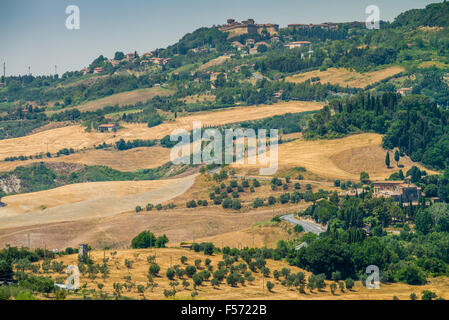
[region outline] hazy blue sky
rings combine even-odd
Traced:
[[[418,0],[296,0],[178,0],[69,0],[0,0],[0,63],[7,62],[7,75],[27,73],[30,65],[32,74],[47,74],[54,73],[54,65],[58,65],[58,74],[70,70],[80,70],[101,54],[111,59],[115,51],[132,52],[136,50],[141,53],[173,44],[185,34],[203,26],[211,26],[225,23],[227,18],[234,18],[240,21],[252,17],[259,23],[278,23],[281,27],[291,23],[306,23],[360,21],[366,21],[365,7],[372,4],[379,6],[381,13],[381,19],[392,21],[400,12],[413,8],[422,8],[429,3],[442,1]],[[80,8],[81,26],[80,30],[67,30],[65,26],[66,15],[65,8],[73,4]]]

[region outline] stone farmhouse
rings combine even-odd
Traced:
[[[421,188],[420,188],[413,184],[407,183],[403,181],[379,181],[373,183],[374,195],[376,197],[390,197],[397,201],[401,201],[405,203],[418,201],[421,195]]]

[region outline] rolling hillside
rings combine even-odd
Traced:
[[[400,169],[394,166],[388,170],[385,164],[386,151],[382,147],[382,136],[378,134],[371,134],[367,133],[352,135],[344,138],[331,140],[307,140],[301,139],[279,145],[279,165],[280,169],[289,169],[300,166],[305,167],[307,171],[315,175],[318,180],[350,179],[354,180],[358,180],[362,171],[367,172],[372,180],[383,180],[389,177],[393,173]],[[246,171],[260,167],[260,165],[236,164],[232,164],[232,167]],[[405,166],[401,169],[405,172],[414,165],[419,165],[411,161],[407,158],[403,158],[400,163]],[[428,169],[429,173],[435,172]]]
[[[283,276],[278,281],[271,275],[263,279],[261,272],[253,272],[254,281],[246,281],[244,285],[239,284],[234,287],[226,284],[226,280],[214,289],[209,278],[196,288],[198,295],[195,299],[222,300],[257,299],[261,300],[276,299],[284,300],[288,299],[295,300],[391,300],[395,296],[402,300],[409,300],[412,292],[419,294],[424,290],[431,290],[435,292],[441,297],[448,298],[446,287],[449,283],[446,278],[434,278],[429,284],[422,286],[413,286],[402,284],[382,284],[379,290],[368,290],[359,280],[353,289],[342,292],[338,289],[332,294],[329,288],[331,281],[326,281],[326,289],[311,291],[305,288],[305,293],[299,293],[295,287],[289,287],[282,285]],[[224,258],[219,253],[209,256],[183,249],[169,248],[171,249],[161,249],[119,250],[112,256],[110,251],[92,251],[90,257],[98,264],[105,255],[109,261],[110,276],[106,279],[102,279],[100,274],[96,279],[89,279],[86,275],[81,277],[81,283],[87,282],[87,289],[97,292],[91,296],[99,295],[99,292],[106,293],[113,297],[113,283],[132,284],[130,289],[123,288],[122,296],[138,299],[144,298],[137,292],[137,285],[146,285],[149,265],[146,257],[154,255],[157,263],[160,267],[159,275],[152,279],[159,285],[152,290],[145,290],[145,299],[165,299],[164,290],[171,290],[170,281],[165,275],[170,266],[177,265],[182,268],[194,265],[194,261],[200,259],[202,267],[198,272],[205,269],[204,262],[207,257],[216,271],[218,262]],[[311,273],[296,267],[289,266],[286,262],[267,259],[267,267],[272,271],[288,268],[292,274],[303,272],[307,278]],[[191,284],[185,290],[182,285],[183,280],[174,277],[178,281],[176,299],[187,300],[191,299],[193,280],[187,276],[182,277]],[[72,255],[59,259],[66,264],[76,264],[77,255]],[[132,267],[128,270],[124,264],[125,259],[133,261]],[[267,291],[267,281],[274,283],[272,292]],[[181,256],[187,256],[187,261],[185,265],[180,262]],[[98,283],[104,284],[102,290],[98,291]],[[55,279],[59,274],[51,274]],[[244,262],[241,260],[234,265]],[[126,277],[132,278],[127,282]],[[76,298],[75,294],[70,298]]]
[[[403,67],[396,66],[370,72],[360,73],[341,68],[330,68],[325,71],[313,71],[299,74],[288,77],[285,79],[287,82],[300,83],[308,80],[319,79],[317,82],[324,84],[329,83],[343,87],[364,88],[371,85],[398,74],[404,71]]]
[[[124,128],[114,133],[86,132],[84,127],[77,125],[54,129],[23,137],[11,139],[0,140],[0,159],[13,156],[26,155],[32,155],[47,151],[54,153],[64,148],[72,148],[77,150],[85,148],[91,148],[104,142],[109,143],[115,142],[122,138],[126,140],[144,139],[142,140],[161,139],[165,136],[171,134],[174,129],[191,129],[193,121],[201,121],[204,126],[216,126],[231,123],[261,119],[268,117],[290,113],[295,113],[320,110],[323,106],[323,103],[297,101],[293,102],[279,103],[271,105],[265,105],[246,107],[238,107],[212,112],[195,113],[195,114],[179,118],[172,122],[167,122],[151,128],[144,124],[123,124]]]

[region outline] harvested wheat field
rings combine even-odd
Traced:
[[[330,68],[325,71],[314,71],[298,74],[285,79],[287,82],[300,83],[313,78],[319,77],[322,84],[328,83],[345,87],[363,88],[405,71],[402,67],[397,66],[393,66],[388,68],[376,71],[364,73],[359,73],[343,68]]]
[[[340,179],[345,179],[358,180],[362,171],[367,172],[370,176],[371,180],[383,180],[389,177],[392,173],[396,172],[400,169],[393,163],[390,169],[386,168],[385,161],[386,151],[382,147],[382,137],[380,134],[368,133],[353,135],[344,138],[331,140],[317,140],[309,141],[302,139],[279,145],[279,168],[283,169],[301,166],[305,167],[307,171],[315,174],[318,179],[325,179],[329,180]],[[404,166],[402,169],[404,173],[414,165],[423,168],[423,167],[413,162],[407,157],[402,157],[399,163]],[[261,165],[252,165],[244,164],[242,165],[234,164],[231,166],[242,169],[252,169]],[[434,171],[426,169],[428,173],[435,173]]]
[[[183,193],[193,185],[196,175],[192,175],[183,178],[151,181],[128,181],[98,182],[73,184],[49,190],[31,193],[8,196],[1,200],[8,206],[0,208],[0,220],[2,228],[15,227],[31,225],[105,217],[111,216],[124,212],[134,210],[137,205],[144,205],[148,203],[163,203]]]
[[[79,243],[87,243],[94,248],[102,248],[106,247],[121,249],[128,248],[132,239],[139,233],[145,230],[150,230],[158,235],[166,234],[170,241],[169,246],[185,241],[189,242],[214,236],[248,229],[260,222],[269,220],[277,215],[298,210],[298,205],[289,205],[272,208],[261,208],[242,212],[231,210],[224,211],[221,207],[207,207],[187,209],[184,203],[175,209],[167,210],[160,210],[144,211],[136,213],[134,209],[125,213],[102,217],[70,221],[48,223],[44,221],[40,224],[39,220],[32,220],[30,224],[26,224],[16,218],[19,223],[14,227],[12,216],[8,225],[1,224],[0,231],[0,247],[8,244],[21,247],[27,245],[28,233],[30,236],[32,248],[47,246],[47,247],[63,249],[67,247],[77,247]],[[238,242],[244,243],[247,236],[240,238],[234,238],[235,242],[229,241],[230,247],[239,247]],[[148,203],[146,198],[136,204],[144,206]],[[5,217],[0,221],[7,221]]]
[[[63,110],[77,109],[80,111],[93,111],[104,108],[104,107],[117,105],[121,106],[130,105],[134,104],[138,102],[145,102],[157,96],[167,96],[173,94],[173,91],[158,87],[160,88],[152,88],[140,89],[114,94],[110,96],[103,98],[87,102],[77,106],[73,107],[66,108]]]
[[[289,102],[282,102],[269,105],[264,105],[245,107],[240,107],[228,108],[224,110],[212,112],[197,113],[186,117],[179,118],[176,120],[177,124],[185,128],[191,128],[193,121],[201,121],[204,126],[216,126],[231,123],[255,120],[257,120],[278,115],[282,115],[288,113],[296,113],[312,111],[317,111],[323,108],[325,104],[318,102],[293,101]]]
[[[142,147],[123,151],[111,150],[95,150],[91,149],[87,150],[82,150],[76,153],[70,155],[51,158],[37,159],[22,161],[0,161],[0,172],[12,170],[19,166],[25,166],[34,163],[38,163],[42,161],[49,163],[61,162],[81,164],[94,166],[97,165],[106,166],[117,170],[133,172],[139,169],[155,168],[164,164],[170,161],[170,149],[157,146],[151,147]]]
[[[299,300],[318,300],[322,299],[343,300],[392,300],[394,296],[403,300],[409,300],[412,291],[419,296],[423,290],[432,290],[440,297],[449,298],[449,278],[443,277],[430,279],[428,284],[420,286],[412,286],[400,283],[392,284],[382,284],[378,290],[369,290],[358,280],[352,290],[344,289],[343,293],[339,288],[333,295],[329,288],[331,281],[326,281],[326,289],[310,291],[307,287],[305,293],[301,293],[294,287],[289,288],[281,284],[283,277],[276,281],[271,272],[285,268],[290,269],[291,273],[304,272],[306,280],[310,273],[297,267],[288,265],[287,261],[278,261],[267,259],[265,264],[271,271],[268,277],[263,278],[260,272],[252,272],[253,280],[232,287],[226,283],[226,278],[215,289],[210,282],[211,277],[196,288],[198,295],[195,299],[218,300],[262,299]],[[89,294],[94,298],[100,298],[98,283],[105,284],[100,292],[108,294],[109,298],[113,298],[113,283],[121,283],[123,287],[120,296],[143,300],[143,295],[136,290],[138,285],[147,285],[148,281],[147,275],[150,264],[146,259],[151,256],[155,258],[155,263],[160,266],[160,270],[153,280],[157,285],[153,289],[149,288],[144,292],[145,299],[165,299],[164,290],[171,290],[170,281],[166,275],[166,270],[172,266],[177,265],[181,268],[194,265],[195,260],[201,260],[198,272],[206,269],[205,260],[209,259],[213,271],[217,270],[218,262],[223,260],[221,253],[210,256],[188,250],[176,248],[160,249],[112,250],[90,252],[90,257],[95,263],[102,264],[106,257],[109,274],[105,280],[99,272],[94,280],[89,278],[87,273],[80,276],[80,284],[87,283],[85,294]],[[192,279],[185,275],[180,280],[176,275],[174,279],[179,282],[176,286],[176,299],[191,299],[191,292],[194,291]],[[56,260],[61,261],[66,265],[77,265],[78,255],[70,255]],[[268,291],[266,285],[268,281],[275,283],[272,292]],[[65,279],[64,274],[51,274],[54,279],[60,278]],[[67,299],[80,299],[81,295],[71,294]],[[182,284],[183,280],[187,280],[190,284],[186,289]],[[188,257],[184,265],[180,260],[182,256]],[[124,263],[125,259],[132,262],[128,263],[129,269]],[[244,260],[239,260],[235,265],[241,264]],[[88,290],[94,290],[90,294]]]
[[[221,56],[211,60],[204,64],[198,67],[197,70],[200,71],[205,70],[211,67],[223,64],[225,62],[229,59],[230,59],[230,56]]]
[[[210,242],[219,247],[241,248],[248,247],[254,248],[261,247],[276,248],[277,244],[279,240],[292,240],[299,236],[293,232],[293,225],[285,221],[279,222],[272,222],[268,220],[266,221],[257,223],[249,228],[220,234],[213,236],[196,239],[196,243]]]
[[[183,98],[180,99],[180,101],[182,101],[188,104],[191,103],[198,103],[211,102],[215,101],[216,97],[215,95],[209,94],[202,94],[200,95],[195,95],[187,96]]]
[[[268,117],[290,113],[296,113],[319,110],[323,107],[323,103],[295,101],[270,105],[265,105],[246,107],[238,107],[212,112],[197,113],[189,116],[176,119],[175,121],[163,123],[157,126],[150,128],[145,124],[122,124],[123,128],[116,132],[109,132],[105,133],[95,132],[86,132],[84,127],[77,125],[48,130],[24,137],[2,140],[0,142],[0,160],[10,156],[33,155],[43,152],[49,152],[54,153],[64,148],[73,148],[77,150],[84,148],[91,148],[94,144],[98,145],[104,142],[109,143],[113,143],[121,138],[126,140],[145,139],[160,139],[167,135],[169,135],[176,129],[183,129],[190,130],[193,125],[193,121],[201,121],[203,126],[214,126],[237,122],[262,119]]]

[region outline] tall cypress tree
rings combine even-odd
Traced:
[[[394,154],[394,160],[396,161],[397,165],[399,165],[400,155],[398,150],[396,150]]]
[[[388,150],[387,152],[385,162],[385,163],[388,169],[389,167],[390,169],[390,158]]]

